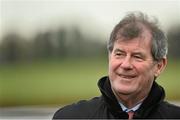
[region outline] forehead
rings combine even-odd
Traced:
[[[120,36],[118,37],[117,38],[114,44],[114,48],[116,45],[121,45],[119,46],[125,45],[127,47],[138,47],[142,48],[140,47],[144,48],[144,46],[147,50],[147,47],[151,49],[152,43],[152,36],[150,31],[149,30],[143,26],[144,27],[143,30],[143,31],[138,37],[130,39]]]
[[[116,40],[116,42],[114,44],[114,50],[117,49],[128,51],[132,51],[130,52],[135,51],[133,52],[138,51],[142,51],[146,52],[145,51],[150,53],[151,51],[151,45],[152,45],[151,41],[151,37],[143,36],[139,36],[139,37],[131,39],[119,38],[121,39]]]

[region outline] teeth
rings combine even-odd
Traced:
[[[126,78],[134,78],[134,76],[132,76],[120,75],[121,77]]]
[[[130,76],[121,76],[124,78],[133,78]]]

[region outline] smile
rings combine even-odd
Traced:
[[[118,74],[121,78],[131,79],[136,77],[136,75],[130,75]]]

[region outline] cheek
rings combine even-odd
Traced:
[[[109,59],[109,69],[114,70],[118,68],[120,64],[120,61],[116,59],[111,56]]]
[[[109,63],[109,73],[111,73],[115,71],[118,67],[119,66],[117,61],[113,60],[110,60]]]
[[[139,84],[147,84],[151,83],[154,79],[154,71],[152,67],[144,66],[143,68],[139,68],[140,77],[142,77],[140,79],[142,83]]]

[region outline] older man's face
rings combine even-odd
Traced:
[[[117,40],[114,44],[114,45],[113,49],[111,53],[109,53],[109,77],[111,84],[113,90],[119,94],[128,95],[132,94],[133,95],[138,95],[140,96],[147,92],[151,88],[154,78],[154,76],[158,76],[160,73],[163,66],[159,66],[158,64],[153,61],[153,58],[151,52],[151,37],[150,33],[146,32],[139,37],[129,40],[124,40],[121,38]]]

